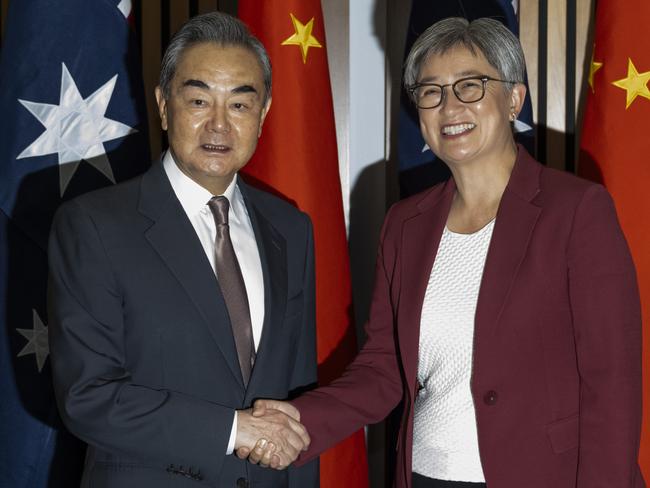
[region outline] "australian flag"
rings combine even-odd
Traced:
[[[414,194],[448,178],[450,174],[445,164],[441,161],[426,147],[420,131],[417,110],[402,89],[399,119],[398,149],[400,190],[401,198]],[[405,58],[418,36],[432,24],[447,17],[464,17],[471,21],[483,17],[489,17],[503,22],[515,35],[519,34],[517,15],[518,0],[453,0],[447,1],[413,0],[406,42]],[[527,93],[524,106],[515,123],[516,139],[534,155],[534,136],[530,95]]]
[[[123,180],[143,172],[149,161],[146,114],[140,64],[135,36],[130,26],[131,0],[17,0],[10,2],[0,64],[0,486],[16,488],[67,488],[78,486],[85,447],[62,428],[54,401],[48,357],[48,327],[46,311],[47,267],[47,239],[53,214],[61,202],[87,191]]]

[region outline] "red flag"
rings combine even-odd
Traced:
[[[650,24],[650,2],[646,0],[627,0],[623,8],[619,0],[599,0],[597,4],[594,46],[589,73],[588,93],[581,144],[579,175],[604,183],[614,198],[619,218],[632,252],[638,275],[641,296],[644,331],[644,424],[641,443],[640,464],[647,480],[650,475],[650,372],[648,361],[650,346],[650,201],[648,186],[650,182],[650,135],[648,131],[650,120],[650,52],[647,40],[647,29]]]
[[[293,202],[311,216],[314,226],[316,265],[316,304],[319,374],[319,381],[324,384],[337,377],[356,354],[356,338],[352,321],[351,291],[348,253],[343,211],[333,110],[328,67],[323,17],[319,0],[281,0],[265,2],[254,0],[239,0],[239,16],[267,48],[273,67],[273,101],[255,155],[245,168],[245,173],[273,192]],[[323,488],[346,486],[363,488],[368,486],[366,453],[363,431],[359,431],[321,456],[321,484]]]

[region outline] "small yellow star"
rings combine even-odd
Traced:
[[[593,94],[595,91],[593,83],[594,81],[594,76],[597,71],[602,68],[603,64],[602,62],[598,62],[594,61],[594,57],[595,45],[594,47],[594,51],[592,51],[592,53],[589,72],[588,81],[589,87],[590,85]]]
[[[627,78],[626,78],[612,82],[612,84],[627,91],[626,110],[633,103],[637,96],[641,96],[650,99],[650,90],[648,87],[648,83],[650,80],[650,71],[639,73],[633,63],[631,59],[628,59],[628,69]]]
[[[306,62],[309,47],[315,47],[322,48],[322,46],[316,38],[312,36],[312,32],[314,19],[313,17],[307,24],[303,24],[290,12],[291,19],[296,32],[280,44],[285,45],[299,45],[302,55],[303,63],[307,63]]]

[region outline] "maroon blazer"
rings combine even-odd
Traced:
[[[641,318],[639,297],[633,263],[609,194],[600,186],[538,164],[522,148],[500,203],[480,289],[475,320],[474,358],[471,387],[476,413],[481,460],[488,488],[637,488],[646,486],[637,464],[641,418]],[[311,436],[311,449],[300,458],[305,462],[363,425],[383,420],[401,400],[405,405],[397,445],[396,488],[410,488],[411,476],[414,402],[418,393],[417,375],[420,319],[426,287],[455,190],[453,179],[394,205],[387,214],[381,237],[370,317],[366,326],[367,342],[341,378],[294,401]]]

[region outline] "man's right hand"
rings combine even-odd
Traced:
[[[306,450],[311,442],[306,430],[299,422],[299,413],[294,407],[284,402],[277,402],[273,400],[259,400],[255,405],[255,412],[250,409],[237,411],[237,431],[235,447],[238,457],[243,458],[248,457],[251,462],[278,469],[284,469],[297,458],[301,451]],[[275,403],[279,408],[272,408]]]

